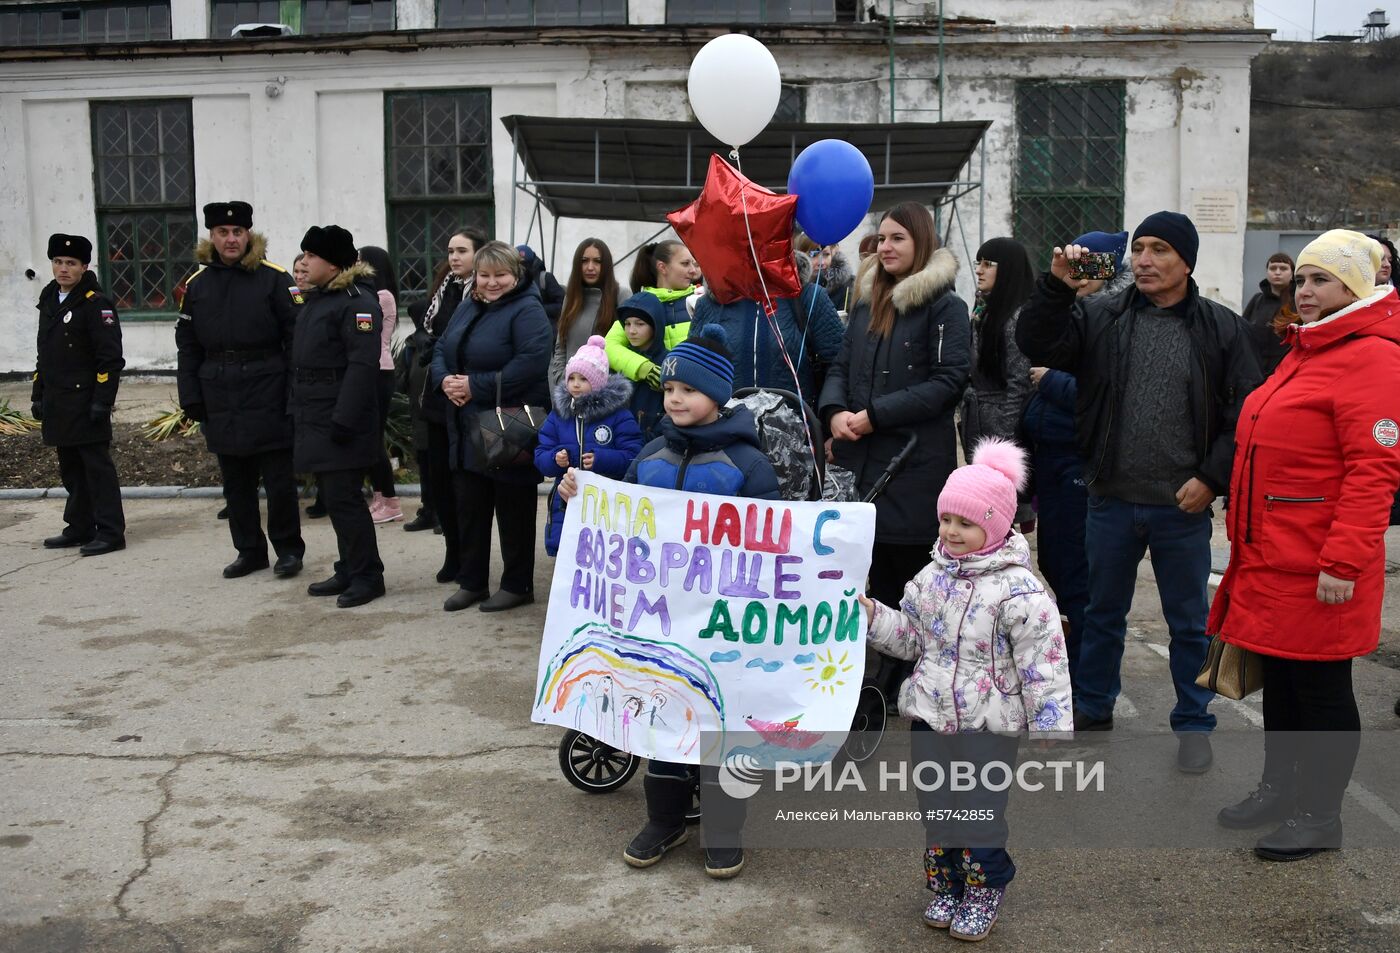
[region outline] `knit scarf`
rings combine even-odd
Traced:
[[[441,309],[447,287],[454,283],[462,287],[464,299],[469,292],[469,279],[464,279],[454,274],[449,274],[439,286],[435,292],[424,316],[423,323],[424,328],[432,335],[433,331],[434,320]]]

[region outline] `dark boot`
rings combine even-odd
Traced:
[[[309,584],[307,591],[310,596],[339,596],[348,590],[350,586],[350,581],[348,577],[336,574],[320,582]]]
[[[1293,791],[1268,782],[1262,782],[1240,802],[1222,809],[1217,816],[1218,824],[1231,829],[1246,829],[1280,823],[1292,816],[1295,808],[1295,799]]]
[[[1342,827],[1339,813],[1315,814],[1299,811],[1274,831],[1258,840],[1254,849],[1255,854],[1262,859],[1273,861],[1293,861],[1303,859],[1326,850],[1340,849],[1342,842]]]
[[[692,784],[689,778],[676,778],[657,776],[648,773],[644,778],[648,818],[647,824],[630,842],[624,852],[624,860],[628,865],[638,868],[648,867],[660,861],[666,852],[683,843],[689,837],[684,816],[690,801]]]
[[[414,519],[406,523],[403,528],[406,532],[417,532],[437,528],[438,522],[435,514],[429,507],[420,507]]]
[[[700,801],[705,813],[702,820],[706,874],[715,879],[729,879],[739,875],[745,863],[742,834],[746,818],[746,801],[729,796],[716,780],[704,780],[701,785]]]

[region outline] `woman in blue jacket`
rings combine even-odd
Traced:
[[[566,507],[557,492],[560,479],[571,466],[620,480],[643,445],[642,432],[629,406],[633,386],[620,374],[609,372],[605,338],[594,334],[565,365],[563,379],[554,390],[553,408],[540,431],[534,456],[536,467],[543,476],[556,478],[549,502],[549,521],[546,528],[546,553],[556,556]]]
[[[480,602],[482,612],[502,611],[532,602],[537,510],[536,487],[541,477],[532,462],[490,470],[475,454],[472,437],[480,413],[494,413],[496,407],[546,406],[548,398],[547,375],[553,332],[535,284],[527,274],[519,253],[509,245],[493,240],[475,252],[475,275],[470,295],[463,299],[434,348],[430,384],[447,396],[449,451],[461,543],[459,589],[444,604],[445,611],[456,611]],[[504,568],[499,590],[488,598],[492,517],[498,528]]]

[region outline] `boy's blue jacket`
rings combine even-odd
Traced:
[[[554,458],[561,448],[568,452],[570,467],[579,467],[583,452],[592,452],[595,456],[592,472],[614,479],[622,478],[642,448],[642,433],[628,405],[633,386],[621,374],[613,373],[602,390],[573,398],[567,393],[567,383],[561,383],[554,391],[554,408],[542,426],[534,456],[536,467],[543,476],[555,478],[555,490],[567,467],[560,467]],[[546,551],[552,556],[557,554],[564,515],[564,505],[553,490],[549,500],[549,518],[546,529]]]
[[[627,471],[626,482],[700,493],[767,499],[779,499],[779,484],[771,463],[760,445],[755,419],[747,407],[724,408],[719,419],[710,424],[679,428],[669,418],[663,418],[658,428],[659,436],[646,445]]]
[[[1077,457],[1079,453],[1075,435],[1075,411],[1077,396],[1077,383],[1075,377],[1068,372],[1050,369],[1044,374],[1023,414],[1022,425],[1036,450],[1067,454]]]

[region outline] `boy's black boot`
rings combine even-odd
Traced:
[[[704,814],[701,822],[707,876],[717,879],[729,879],[738,875],[746,862],[742,843],[742,833],[746,818],[746,802],[728,795],[716,780],[702,780],[700,801]]]
[[[671,849],[685,842],[689,835],[685,819],[691,800],[692,782],[689,777],[677,778],[658,776],[647,773],[643,779],[647,805],[648,821],[642,830],[634,836],[624,851],[624,861],[632,867],[645,868],[657,863]]]

